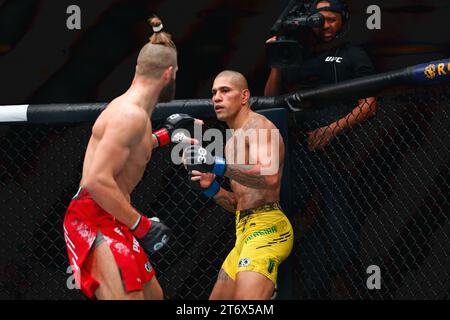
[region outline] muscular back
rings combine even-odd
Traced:
[[[145,168],[151,157],[152,148],[151,133],[151,124],[148,114],[143,110],[127,101],[121,96],[110,103],[106,109],[99,116],[92,129],[92,134],[89,141],[86,152],[83,167],[81,186],[88,180],[94,180],[103,179],[106,181],[113,179],[119,189],[128,202],[130,201],[130,194],[136,186],[142,177]]]
[[[244,167],[253,168],[256,162],[258,168],[264,167],[263,160],[268,160],[275,161],[278,156],[277,166],[272,174],[265,176],[265,181],[257,188],[249,187],[237,182],[231,175],[231,187],[235,196],[237,208],[239,210],[255,207],[269,203],[279,201],[280,188],[284,158],[284,144],[282,138],[279,134],[277,128],[265,117],[256,113],[251,112],[248,119],[242,128],[236,130],[233,135],[227,142],[225,148],[225,155],[227,163],[232,163],[230,166]],[[252,139],[247,134],[252,131],[256,133],[258,139]],[[268,138],[261,141],[267,141],[267,145],[263,145],[259,139],[261,134]],[[238,141],[243,138],[238,138],[242,134],[246,136],[242,146]],[[270,137],[271,130],[275,130],[275,136]],[[239,175],[240,170],[233,170],[235,175]],[[239,155],[244,160],[244,164],[239,161]],[[271,148],[272,144],[279,147],[273,150]],[[239,179],[247,179],[243,174]],[[275,138],[278,144],[271,140]],[[241,154],[245,150],[244,156]],[[266,182],[270,182],[268,186]]]

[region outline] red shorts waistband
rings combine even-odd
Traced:
[[[126,227],[126,225],[117,220],[114,216],[101,207],[92,197],[88,190],[84,188],[80,187],[77,192],[72,199],[68,209],[68,211],[72,212],[80,217],[80,218],[87,219],[92,222],[106,226],[110,226],[114,224],[118,226]]]
[[[91,223],[95,223],[97,225],[112,226],[110,225],[119,223],[117,222],[114,217],[97,204],[90,194],[88,190],[80,187],[77,192],[72,199],[68,209],[68,213],[74,214],[80,218]]]

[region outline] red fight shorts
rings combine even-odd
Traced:
[[[110,214],[104,210],[92,199],[87,190],[81,189],[72,200],[66,212],[64,219],[64,233],[70,265],[72,266],[73,273],[77,287],[90,299],[95,299],[95,292],[100,283],[91,275],[90,268],[92,263],[89,253],[98,235],[102,236],[109,246],[120,272],[125,288],[127,292],[143,290],[143,286],[153,278],[155,272],[150,263],[146,254],[132,234],[128,227],[118,221]]]

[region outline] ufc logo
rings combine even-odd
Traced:
[[[341,57],[336,57],[330,56],[326,58],[325,61],[328,62],[334,62],[341,63],[343,58]]]

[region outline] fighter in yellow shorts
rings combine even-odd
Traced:
[[[277,202],[262,206],[254,209],[238,211],[236,213],[236,244],[222,265],[223,270],[229,275],[231,279],[235,280],[237,272],[246,271],[250,271],[262,274],[276,284],[278,268],[281,262],[287,258],[292,248],[293,232],[289,221],[282,211]]]
[[[214,157],[205,149],[197,145],[186,148],[184,152],[184,163],[188,170],[193,187],[202,190],[204,195],[211,197],[226,210],[236,214],[236,243],[224,262],[215,285],[209,299],[270,299],[276,286],[278,267],[290,254],[293,243],[293,232],[291,224],[279,206],[280,188],[285,150],[283,140],[277,128],[265,117],[252,111],[249,104],[250,94],[245,76],[235,71],[223,71],[215,79],[212,90],[212,99],[218,120],[225,121],[232,131],[232,135],[225,145],[225,158]],[[229,177],[233,193],[221,188],[215,179],[216,175]]]

